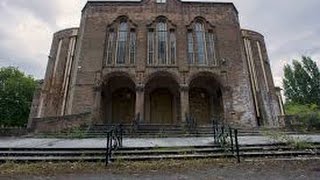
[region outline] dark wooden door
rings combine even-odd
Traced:
[[[156,124],[172,124],[173,118],[173,110],[172,99],[173,97],[169,90],[165,89],[158,89],[160,90],[155,90],[151,95],[150,102],[151,100],[150,106],[151,104],[151,123]]]
[[[113,93],[112,98],[112,123],[119,123],[128,124],[132,123],[133,117],[134,119],[135,103],[135,94],[129,89],[120,89]]]

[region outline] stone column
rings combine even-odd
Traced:
[[[96,123],[100,124],[103,123],[100,115],[100,111],[101,97],[101,87],[95,87],[94,96],[95,96],[94,99],[94,104],[92,112],[92,119],[94,124]]]
[[[186,123],[186,115],[189,115],[190,114],[189,109],[189,89],[188,85],[184,85],[186,84],[180,86],[180,99],[181,103],[180,101],[181,111],[181,121],[182,123]]]
[[[94,90],[94,102],[92,112],[92,123],[95,124],[99,124],[103,123],[102,119],[101,118],[100,110],[101,104],[101,100],[102,84],[103,86],[101,79],[101,73],[99,72],[97,72],[95,76],[97,77],[95,77]]]
[[[235,117],[234,117],[236,114],[234,110],[233,111],[232,102],[232,94],[231,87],[227,86],[222,89],[222,94],[223,112],[223,116],[220,118],[223,118],[223,122],[226,124],[230,125],[234,125],[234,124],[236,121]]]
[[[138,85],[136,88],[136,98],[135,111],[135,115],[141,114],[140,115],[140,120],[144,121],[144,85]]]

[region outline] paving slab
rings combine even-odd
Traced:
[[[0,138],[0,148],[104,148],[106,145],[106,138],[99,138],[77,139],[68,139],[46,138]],[[166,147],[189,146],[201,146],[212,145],[214,141],[214,137],[183,137],[179,138],[125,138],[123,141],[123,147]],[[239,139],[239,144],[244,145],[261,144],[265,144],[274,143],[275,141],[267,137],[263,136],[240,136]],[[304,139],[310,142],[316,142],[320,143],[320,135],[290,135],[291,137],[296,138]]]

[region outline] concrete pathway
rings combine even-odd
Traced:
[[[72,139],[34,138],[0,138],[0,148],[104,148],[106,143],[106,138],[77,139]],[[185,138],[125,138],[123,141],[123,147],[164,147],[187,146],[192,146],[211,145],[213,142],[213,137],[189,137]],[[239,137],[239,144],[265,144],[275,142],[267,137],[261,136],[243,136]],[[293,137],[307,140],[311,142],[320,142],[320,135],[290,135]]]

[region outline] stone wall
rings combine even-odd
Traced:
[[[67,103],[68,99],[67,95],[68,93],[67,88],[68,90],[70,79],[70,68],[72,64],[73,58],[73,50],[76,43],[76,39],[78,31],[78,28],[70,28],[55,33],[53,37],[52,43],[47,66],[44,82],[42,85],[40,95],[35,93],[35,96],[39,96],[38,99],[39,104],[37,108],[34,112],[36,111],[34,118],[46,117],[53,116],[60,116],[65,114],[63,106]]]
[[[91,123],[91,113],[81,113],[83,114],[69,115],[57,117],[53,117],[37,118],[32,119],[32,122],[29,128],[31,132],[40,133],[57,133],[65,131],[70,129],[84,127],[89,126]]]
[[[14,137],[26,135],[28,132],[26,127],[0,127],[0,137]]]
[[[270,62],[267,53],[264,38],[261,34],[250,30],[242,30],[242,35],[243,35],[246,53],[247,63],[249,71],[249,75],[251,82],[253,94],[256,105],[256,111],[259,121],[258,123],[262,126],[275,127],[282,126],[282,123],[279,123],[279,115],[281,115],[279,105],[278,98],[274,84],[271,69]]]
[[[32,119],[39,116],[39,106],[41,106],[40,100],[41,94],[41,89],[43,84],[43,80],[39,80],[41,81],[38,81],[38,83],[34,93],[32,103],[30,109],[30,113],[29,115],[27,127],[31,126]]]

